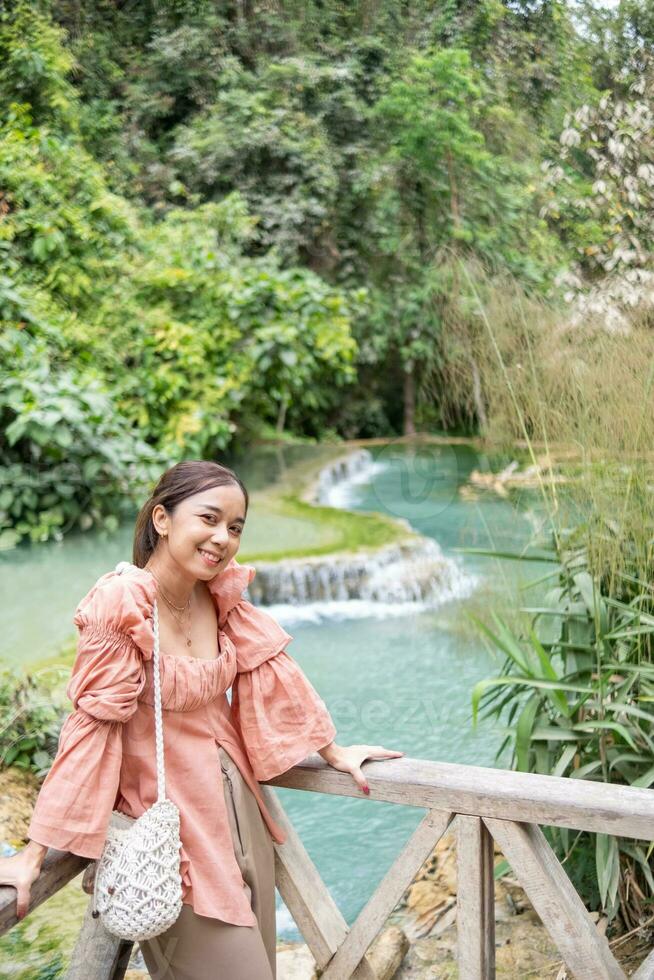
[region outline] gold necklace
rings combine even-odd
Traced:
[[[150,567],[149,570],[155,579],[160,594],[166,604],[169,608],[173,617],[180,627],[182,632],[185,637],[187,647],[192,647],[192,642],[190,633],[191,595],[184,606],[176,606],[166,595],[161,586],[157,577]],[[189,631],[185,630],[182,620],[179,619],[175,610],[180,611],[188,611]]]
[[[187,632],[183,625],[183,623],[178,617],[176,613],[172,607],[168,603],[163,594],[162,597],[170,609],[171,613],[176,621],[180,627],[185,637],[187,647],[191,647],[192,643],[190,632],[190,598],[188,603],[189,609],[189,631]]]

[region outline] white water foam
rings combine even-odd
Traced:
[[[441,577],[438,585],[424,598],[407,599],[401,592],[392,600],[366,598],[311,600],[300,603],[294,602],[276,602],[264,607],[282,626],[289,628],[305,623],[321,623],[328,620],[367,619],[389,619],[399,616],[408,616],[434,609],[454,600],[466,599],[474,592],[481,581],[481,577],[463,570],[460,559],[447,559],[449,574]],[[384,579],[389,579],[385,592],[390,596],[393,592],[393,576],[397,578],[398,567],[383,566],[374,572],[374,577],[379,587]],[[403,563],[410,568],[410,562]]]
[[[246,595],[256,604],[264,606],[281,624],[289,627],[304,623],[320,623],[325,621],[373,618],[382,619],[416,614],[471,595],[479,584],[480,578],[464,569],[462,557],[444,555],[438,543],[431,538],[420,536],[368,553],[354,553],[350,556],[338,555],[258,564],[258,573]],[[352,507],[359,487],[368,484],[373,476],[387,469],[388,463],[376,463],[368,449],[361,449],[322,468],[314,501],[342,508]],[[406,520],[407,530],[414,530]]]
[[[356,501],[358,488],[368,485],[374,477],[388,470],[388,464],[374,461],[371,456],[370,461],[364,461],[346,477],[335,482],[327,481],[321,486],[318,495],[318,501],[322,504],[341,509],[349,509]]]

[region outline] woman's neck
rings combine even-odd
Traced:
[[[153,555],[144,567],[152,573],[161,589],[169,600],[180,607],[185,607],[194,592],[198,579],[187,575],[177,566],[166,560],[157,560]]]

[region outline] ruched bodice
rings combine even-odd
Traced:
[[[221,652],[218,657],[211,659],[167,654],[160,650],[160,683],[162,708],[169,711],[186,712],[195,710],[210,703],[224,694],[234,681],[237,671],[237,656],[235,644],[224,632],[219,631],[219,639]],[[144,661],[145,678],[142,690],[138,697],[139,701],[154,707],[154,658]]]

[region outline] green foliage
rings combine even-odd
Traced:
[[[0,674],[0,764],[4,767],[11,765],[34,773],[39,777],[43,777],[49,769],[57,750],[61,724],[67,712],[63,701],[54,703],[51,689],[42,685],[32,676],[5,667]]]
[[[311,438],[399,433],[410,416],[423,426],[456,420],[471,429],[485,420],[483,375],[473,349],[479,321],[461,265],[474,270],[488,295],[502,296],[509,275],[525,293],[555,298],[554,282],[576,233],[597,244],[607,230],[600,219],[571,230],[564,221],[550,227],[538,214],[543,201],[541,166],[576,100],[598,90],[592,34],[598,19],[584,11],[589,31],[579,31],[565,3],[530,4],[384,1],[374,6],[285,1],[266,9],[164,0],[156,5],[12,0],[0,14],[0,250],[5,278],[0,286],[0,327],[9,383],[2,401],[7,468],[2,475],[26,502],[4,512],[5,543],[24,538],[42,540],[81,524],[81,511],[91,508],[95,523],[115,516],[110,494],[148,474],[149,461],[213,455],[265,432]],[[108,470],[105,489],[72,510],[79,488],[60,470],[77,446],[91,469]],[[605,18],[617,48],[621,30],[648,32],[627,4],[619,16]],[[19,400],[14,382],[26,377],[35,390]],[[449,395],[454,375],[475,397]],[[33,498],[32,478],[46,481],[45,501]],[[573,189],[582,198],[592,194],[587,173]],[[52,460],[39,441],[52,424]],[[620,89],[605,60],[598,75]],[[21,354],[20,331],[36,346]],[[86,432],[69,415],[88,415]],[[98,412],[115,417],[108,430]],[[35,377],[24,366],[33,357]]]
[[[19,3],[0,10],[0,91],[5,108],[11,102],[29,105],[36,124],[67,130],[75,127],[75,105],[77,100],[75,89],[67,77],[74,66],[74,58],[65,46],[65,32],[53,23],[51,18],[26,3]]]
[[[265,250],[274,245],[284,260],[293,261],[317,248],[325,228],[333,223],[338,183],[339,154],[329,137],[324,118],[329,90],[337,87],[344,70],[289,58],[257,75],[246,72],[227,72],[223,87],[210,107],[176,130],[175,142],[166,156],[176,179],[197,199],[213,199],[236,188],[245,196],[250,210],[257,215],[255,238],[258,250]],[[306,112],[306,103],[314,102],[312,112]]]
[[[555,116],[556,94],[567,95],[587,71],[583,50],[562,4],[509,8],[495,0],[474,5],[419,3],[410,7],[384,0],[372,17],[357,5],[346,10],[337,5],[282,3],[272,10],[242,10],[237,15],[204,3],[189,7],[165,2],[134,17],[108,3],[53,8],[54,15],[71,31],[71,48],[80,60],[81,123],[87,143],[99,155],[124,194],[165,214],[171,207],[194,208],[239,192],[256,222],[245,249],[252,255],[273,250],[285,265],[303,264],[333,281],[366,288],[371,301],[352,325],[360,350],[354,368],[374,364],[374,403],[383,400],[382,417],[396,427],[397,408],[381,390],[381,378],[396,375],[396,364],[415,372],[423,418],[431,417],[429,402],[443,354],[440,323],[450,277],[441,273],[443,249],[472,253],[493,268],[514,273],[528,288],[547,290],[559,258],[556,239],[537,215],[535,197],[543,142],[533,130],[533,112],[543,121]],[[360,394],[353,384],[340,400],[343,423],[327,392],[322,400],[326,427],[350,432]],[[316,432],[315,411],[299,409],[285,423]],[[364,351],[362,342],[373,332],[379,340]],[[82,13],[86,30],[77,28]]]
[[[3,464],[0,470],[0,551],[26,539],[35,542],[61,538],[68,530],[104,527],[110,531],[160,470],[164,458],[143,442],[118,411],[109,393],[90,372],[55,364],[57,345],[52,342],[52,328],[38,319],[38,303],[30,304],[5,276],[0,281],[3,321],[0,336],[0,360],[3,369],[0,390],[0,446]]]
[[[139,343],[140,371],[126,382],[125,394],[138,411],[134,417],[142,433],[157,432],[162,447],[172,454],[182,449],[200,456],[226,446],[235,427],[229,416],[239,414],[242,431],[256,431],[258,422],[274,422],[290,408],[288,419],[295,422],[294,405],[297,401],[304,418],[319,418],[321,410],[334,402],[336,388],[354,379],[351,364],[356,349],[349,325],[364,296],[354,292],[350,296],[332,288],[310,271],[297,268],[281,270],[271,255],[246,260],[239,253],[239,237],[250,235],[251,224],[240,195],[231,195],[219,203],[206,204],[193,211],[174,210],[148,233],[147,261],[134,271],[137,305],[147,319]]]
[[[377,250],[372,272],[375,282],[369,329],[385,357],[398,356],[406,372],[414,374],[417,384],[434,392],[441,367],[448,355],[443,328],[448,308],[468,289],[457,267],[457,258],[478,263],[485,279],[510,273],[528,290],[538,290],[549,284],[557,250],[544,222],[534,219],[534,207],[536,167],[532,158],[514,160],[506,156],[501,135],[515,138],[522,120],[500,114],[483,79],[466,50],[449,49],[433,52],[412,52],[372,110],[376,133],[375,149],[369,156],[367,174],[369,229]],[[484,133],[494,129],[493,139],[487,139]]]
[[[32,102],[10,102],[0,131],[0,182],[4,191],[0,241],[5,273],[0,282],[0,417],[3,466],[0,470],[0,547],[60,537],[72,528],[113,527],[167,464],[184,457],[211,457],[228,445],[237,429],[246,439],[267,425],[323,428],[322,415],[337,405],[338,388],[353,382],[355,347],[350,324],[364,300],[363,290],[345,293],[306,268],[281,266],[277,250],[247,255],[259,219],[249,213],[244,196],[236,192],[189,208],[169,208],[159,220],[110,190],[106,172],[84,147],[73,119],[80,102],[65,77],[74,65],[62,48],[62,32],[45,29],[46,17],[18,3],[14,19],[0,20],[0,45],[12,59],[23,51],[15,23],[24,24],[27,39],[37,34],[41,70],[12,88],[7,77],[3,95],[10,99],[25,89]]]
[[[654,603],[650,586],[627,567],[618,575],[591,575],[583,539],[588,529],[581,526],[548,554],[558,578],[540,605],[520,608],[529,617],[525,629],[516,634],[501,617],[493,613],[494,629],[472,617],[493,646],[505,656],[501,674],[477,683],[472,694],[473,716],[496,717],[507,725],[507,733],[498,755],[510,744],[515,767],[521,771],[648,788],[654,787],[654,644]],[[585,901],[594,908],[599,904],[612,921],[620,910],[626,924],[638,919],[644,907],[654,902],[654,863],[648,843],[601,834],[578,833],[571,843],[569,831],[552,827],[547,830]],[[634,881],[636,888],[619,890],[620,881]]]

